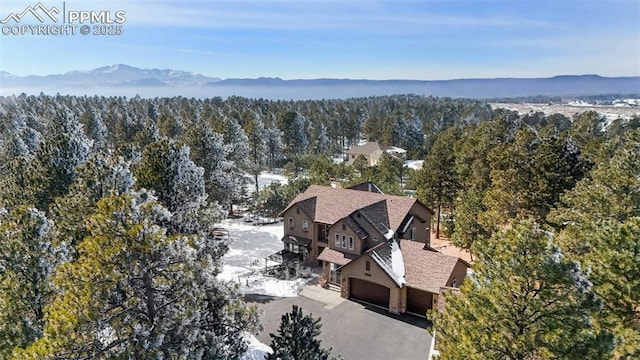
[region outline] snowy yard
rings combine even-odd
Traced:
[[[218,277],[224,280],[232,281],[240,285],[240,291],[244,294],[257,294],[281,297],[295,297],[310,279],[302,279],[282,280],[265,276],[259,272],[265,268],[265,257],[283,249],[283,244],[280,240],[283,236],[283,225],[279,223],[268,225],[255,226],[250,223],[245,223],[242,219],[224,220],[223,226],[228,229],[233,240],[229,246],[229,250],[223,258],[223,268]],[[278,263],[269,261],[267,265],[271,266]]]
[[[284,231],[282,223],[267,225],[255,226],[250,223],[246,223],[241,219],[230,219],[223,222],[223,226],[228,229],[233,240],[229,246],[229,250],[223,258],[223,268],[218,278],[239,283],[241,292],[245,294],[259,294],[282,297],[295,297],[303,287],[310,279],[281,280],[264,276],[259,271],[265,268],[265,262],[264,258],[282,249],[283,245],[281,239]],[[249,348],[242,358],[244,360],[262,360],[271,350],[269,346],[260,342],[253,335],[246,333],[245,338],[248,342]],[[270,262],[269,265],[276,264]]]
[[[288,184],[288,178],[280,174],[271,173],[267,172],[262,172],[258,178],[258,183],[260,190],[274,182],[278,182],[282,184]],[[249,176],[251,180],[248,186],[248,190],[255,190],[255,183],[253,177]]]
[[[240,291],[244,294],[257,294],[281,297],[296,297],[306,283],[313,278],[305,279],[282,280],[262,275],[260,271],[266,267],[277,264],[270,261],[265,264],[265,258],[284,248],[281,240],[284,234],[284,229],[282,223],[256,226],[246,222],[242,219],[227,219],[221,225],[228,229],[233,240],[229,246],[229,250],[223,258],[223,268],[218,278],[239,284]],[[257,340],[253,335],[246,333],[245,338],[249,344],[249,348],[242,358],[244,360],[263,360],[267,352],[271,352],[270,347]],[[263,189],[274,181],[286,184],[288,179],[281,175],[263,172],[258,179],[259,188]],[[246,187],[251,192],[256,188],[253,182]]]

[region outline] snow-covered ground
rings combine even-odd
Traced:
[[[310,279],[281,280],[264,276],[260,272],[264,267],[276,264],[272,262],[265,263],[265,258],[283,248],[282,238],[284,234],[284,228],[282,223],[256,226],[241,219],[227,219],[221,225],[228,229],[233,240],[229,246],[229,250],[223,258],[223,268],[218,278],[239,284],[240,291],[245,294],[258,294],[282,297],[296,297]],[[273,352],[269,346],[260,342],[253,335],[246,333],[245,338],[248,342],[249,347],[241,360],[263,360],[266,354]],[[259,188],[262,189],[274,181],[286,184],[288,179],[281,175],[263,172],[258,179]],[[255,185],[252,181],[248,187],[249,191],[255,190]]]
[[[255,226],[250,223],[245,223],[242,219],[224,220],[222,225],[228,229],[233,240],[229,246],[229,250],[223,258],[223,268],[218,277],[223,280],[232,281],[239,284],[241,292],[245,294],[257,294],[284,297],[295,297],[310,279],[304,279],[282,280],[265,276],[260,273],[265,267],[277,264],[273,262],[265,263],[265,258],[283,248],[282,238],[284,233],[284,229],[282,223],[267,225]]]
[[[272,349],[267,345],[262,343],[254,336],[248,333],[245,333],[245,338],[248,343],[248,348],[247,352],[243,355],[242,360],[264,360],[267,353],[272,353]]]
[[[627,120],[635,116],[640,115],[640,108],[633,106],[626,106],[622,107],[613,105],[599,105],[589,104],[583,101],[562,104],[541,104],[519,103],[492,103],[490,104],[493,109],[502,108],[519,112],[522,115],[529,113],[542,112],[548,115],[559,113],[571,118],[577,113],[581,113],[585,111],[593,110],[605,116],[609,122],[619,118]]]
[[[269,185],[273,182],[278,182],[281,184],[287,184],[289,180],[285,176],[278,174],[267,172],[262,172],[258,177],[258,183],[259,189],[262,189]],[[255,189],[255,179],[250,174],[245,176],[250,179],[247,185],[247,189],[251,194]]]

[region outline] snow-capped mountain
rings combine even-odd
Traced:
[[[117,64],[86,71],[73,71],[62,74],[41,76],[16,76],[0,70],[0,95],[52,93],[65,93],[79,95],[102,95],[131,96],[140,95],[144,97],[168,96],[206,97],[235,95],[256,98],[283,99],[309,99],[363,97],[411,93],[421,95],[473,98],[507,98],[533,96],[584,96],[610,94],[640,95],[640,77],[604,77],[596,75],[564,75],[546,78],[508,78],[433,80],[398,80],[334,79],[329,78],[313,79],[295,79],[287,80],[276,77],[240,78],[222,79],[191,72],[171,69],[143,69],[122,64]]]
[[[143,69],[122,64],[117,64],[98,68],[88,71],[73,71],[62,74],[39,76],[32,76],[18,77],[5,72],[0,74],[4,87],[25,86],[29,87],[42,86],[50,87],[55,84],[66,86],[106,86],[111,87],[116,86],[176,86],[180,87],[189,86],[200,86],[220,81],[219,78],[208,77],[198,73],[169,69]]]

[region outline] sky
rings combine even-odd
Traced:
[[[278,77],[286,79],[341,78],[364,79],[408,79],[427,80],[506,77],[546,77],[569,74],[598,74],[604,76],[640,76],[640,1],[612,0],[607,1],[521,0],[484,1],[480,0],[316,0],[153,1],[149,0],[121,1],[68,0],[64,2],[64,10],[107,11],[112,20],[118,10],[125,12],[120,35],[70,34],[58,35],[8,35],[16,26],[41,24],[32,14],[25,15],[18,24],[12,20],[0,26],[0,70],[20,76],[58,74],[76,70],[85,71],[113,64],[123,64],[143,68],[173,69],[196,72],[212,77],[229,78]],[[0,5],[0,20],[37,4],[37,0],[1,0]],[[45,8],[63,9],[63,0],[39,0]],[[48,20],[44,24],[57,26],[61,23]]]

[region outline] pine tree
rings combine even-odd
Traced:
[[[640,311],[638,307],[640,287],[640,215],[640,129],[625,134],[618,143],[612,143],[609,147],[614,147],[604,152],[611,152],[612,156],[601,158],[589,175],[579,182],[573,189],[562,196],[560,205],[547,216],[560,232],[559,243],[567,255],[592,271],[591,279],[594,285],[594,292],[604,301],[604,308],[594,316],[597,323],[614,334],[616,338],[616,358],[637,358],[640,354]]]
[[[155,201],[149,193],[142,192],[127,195],[111,195],[99,201],[97,211],[87,219],[89,233],[78,247],[79,255],[78,260],[59,266],[53,281],[59,290],[45,314],[44,335],[25,349],[16,349],[15,358],[63,358],[68,359],[91,358],[123,358],[136,359],[165,358],[238,359],[247,347],[240,332],[247,330],[252,331],[256,323],[256,310],[246,308],[233,290],[216,280],[219,254],[212,251],[202,236],[169,235],[161,224],[173,215]]]
[[[15,347],[25,347],[42,336],[45,306],[49,304],[53,291],[51,279],[55,266],[64,259],[64,253],[52,245],[53,234],[51,221],[47,219],[43,213],[34,208],[20,206],[8,213],[0,209],[0,358],[6,359]]]
[[[321,342],[317,337],[321,334],[321,319],[314,319],[312,315],[303,315],[302,309],[295,305],[293,305],[292,311],[282,315],[280,327],[277,334],[270,334],[272,339],[271,346],[273,353],[267,354],[266,360],[325,360],[329,359],[331,349],[322,349]]]
[[[31,175],[32,186],[37,189],[36,207],[41,210],[47,211],[54,198],[65,194],[77,174],[77,167],[87,160],[91,152],[92,141],[86,137],[80,124],[74,115],[69,113],[56,116],[50,123],[42,145],[35,153],[36,164]]]
[[[441,212],[443,208],[451,210],[459,188],[459,182],[455,167],[455,156],[453,148],[458,136],[458,129],[452,128],[439,134],[429,154],[426,156],[424,165],[422,169],[418,174],[417,187],[417,197],[427,205],[437,208],[436,234],[436,238],[439,238],[440,232],[440,224]]]
[[[207,194],[205,192],[204,169],[196,165],[190,158],[190,152],[188,147],[178,145],[167,138],[147,146],[143,152],[142,159],[134,167],[134,172],[137,182],[137,187],[154,190],[160,202],[174,214],[171,220],[176,231],[194,233],[199,230],[197,222],[199,218],[195,214],[206,205]],[[211,223],[219,219],[210,219]]]
[[[593,287],[586,271],[577,263],[566,258],[553,242],[553,235],[539,228],[537,224],[529,220],[516,223],[509,229],[474,249],[478,259],[474,266],[473,276],[464,281],[459,294],[451,293],[445,295],[446,304],[443,312],[429,312],[434,324],[435,336],[440,338],[440,353],[442,359],[500,359],[511,360],[534,359],[574,359],[578,358],[601,359],[609,356],[613,344],[609,335],[600,331],[589,318],[591,314],[599,309],[602,303],[594,294]]]

